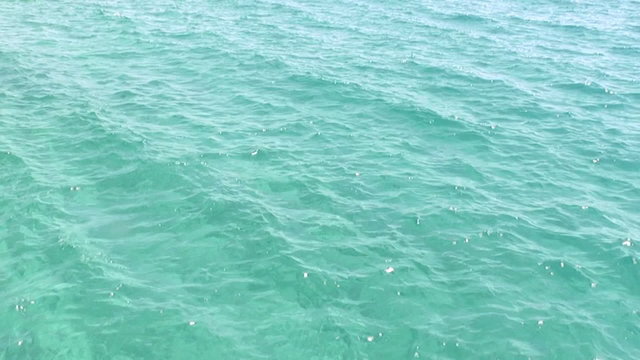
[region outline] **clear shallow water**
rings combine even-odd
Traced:
[[[359,1],[146,1],[0,1],[0,359],[487,359],[640,359],[640,33],[640,2],[554,1]]]

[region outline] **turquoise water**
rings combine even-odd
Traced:
[[[399,1],[348,0],[220,1],[0,1],[0,359],[640,359],[640,2],[539,0]]]

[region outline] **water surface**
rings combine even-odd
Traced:
[[[550,1],[320,0],[247,1],[0,1],[0,359],[640,359],[640,20],[639,1]]]

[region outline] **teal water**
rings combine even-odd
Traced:
[[[398,1],[350,0],[174,1],[0,1],[0,359],[640,359],[640,1],[540,0]]]

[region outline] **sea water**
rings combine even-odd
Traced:
[[[0,0],[0,359],[640,359],[640,8],[640,1],[550,0],[389,0],[22,1]]]

